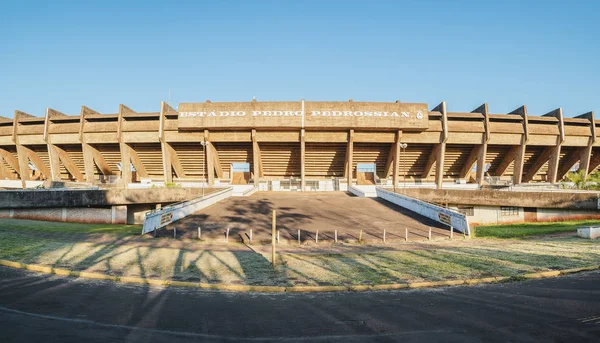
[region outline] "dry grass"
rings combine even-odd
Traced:
[[[63,235],[44,234],[41,238],[11,230],[0,230],[0,258],[43,265],[112,274],[215,283],[263,285],[329,285],[374,284],[414,281],[428,281],[495,276],[516,276],[525,273],[600,264],[600,240],[592,241],[569,237],[560,237],[523,240],[504,240],[501,245],[497,239],[482,239],[452,242],[446,241],[424,243],[408,248],[406,244],[390,245],[369,249],[359,246],[347,246],[332,253],[322,252],[328,248],[321,245],[316,252],[311,248],[300,250],[289,249],[278,255],[278,266],[275,270],[270,266],[268,249],[261,249],[262,254],[239,246],[235,249],[207,249],[208,245],[200,243],[191,243],[183,248],[140,246],[127,241],[114,241],[119,243],[96,243],[85,241],[63,240]]]

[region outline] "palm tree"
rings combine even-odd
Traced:
[[[576,189],[585,189],[587,181],[587,177],[585,173],[585,171],[579,171],[577,172],[569,172],[565,177],[566,180],[573,183]]]
[[[576,189],[600,189],[600,171],[596,171],[588,176],[582,169],[581,171],[568,173],[565,177],[566,180],[573,183]]]

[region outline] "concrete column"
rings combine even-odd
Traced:
[[[171,154],[170,150],[166,144],[164,134],[164,127],[166,119],[166,114],[170,107],[163,100],[161,103],[159,121],[159,129],[158,136],[161,146],[161,152],[163,167],[163,172],[164,182],[173,182],[172,173]]]
[[[593,111],[578,116],[575,118],[585,118],[590,120],[590,137],[588,140],[587,148],[581,149],[579,171],[584,171],[585,175],[589,175],[590,171],[590,162],[593,150],[593,146],[596,141],[596,129],[595,124],[594,113]]]
[[[527,109],[525,105],[509,113],[510,114],[515,114],[520,115],[523,119],[523,130],[524,132],[522,136],[521,143],[517,150],[515,158],[514,165],[513,184],[517,185],[521,183],[523,175],[523,171],[524,161],[527,143],[529,139],[528,120]]]
[[[28,166],[29,159],[27,155],[27,150],[22,147],[19,141],[19,119],[23,117],[34,117],[27,113],[21,111],[15,110],[13,120],[13,128],[12,139],[15,144],[16,148],[19,165],[19,172],[22,184],[22,188],[26,188],[26,181],[29,180],[29,164]]]
[[[348,187],[351,187],[353,182],[353,141],[354,131],[352,128],[349,132],[348,136],[346,161],[347,167],[347,179]]]
[[[399,179],[400,168],[400,163],[406,161],[401,161],[400,158],[401,146],[400,148],[402,137],[402,131],[398,130],[396,133],[394,145],[393,168],[393,174],[392,178],[394,191],[397,188]]]
[[[436,149],[437,153],[436,160],[436,169],[435,180],[437,188],[440,189],[443,187],[443,178],[444,166],[446,143],[449,135],[448,124],[447,107],[445,101],[444,101],[435,107],[432,111],[440,112],[442,116],[441,120],[442,128],[442,132],[440,137],[440,141],[439,148]]]
[[[513,184],[517,185],[521,183],[522,182],[524,162],[526,148],[526,144],[522,139],[522,143],[520,147],[518,147],[518,150],[515,158],[513,172]]]
[[[208,179],[208,183],[210,186],[214,185],[214,159],[212,145],[210,142],[209,135],[209,130],[205,130],[204,133],[204,139],[206,143],[207,143],[205,147],[206,151],[206,162]]]
[[[485,177],[485,167],[487,152],[487,146],[490,139],[489,118],[488,104],[485,103],[473,111],[473,113],[481,113],[484,117],[484,132],[482,140],[482,145],[479,150],[479,154],[477,157],[477,162],[476,183],[480,186],[482,185]]]
[[[256,130],[252,128],[251,138],[252,136],[252,142],[253,164],[253,168],[254,180],[255,186],[257,186],[260,180],[260,151],[256,136],[257,134]]]
[[[133,182],[132,178],[131,167],[131,157],[129,148],[126,143],[120,143],[121,161],[121,175],[122,183],[124,188],[128,188],[128,183]]]
[[[555,148],[554,146],[548,161],[548,171],[547,173],[548,181],[553,184],[557,182],[557,178],[558,170],[560,159],[561,147],[565,139],[564,125],[563,112],[561,107],[542,116],[556,117],[558,120],[559,137],[558,135]]]
[[[52,118],[59,116],[66,116],[65,114],[47,107],[46,112],[45,122],[44,137],[44,141],[46,142],[48,151],[51,177],[49,178],[53,181],[59,182],[61,181],[60,170],[60,160],[58,154],[55,149],[52,143],[52,139],[50,134],[50,130],[52,125]]]
[[[443,188],[443,179],[444,167],[445,155],[446,143],[444,142],[440,144],[438,151],[437,149],[436,163],[436,167],[435,178],[436,186],[439,190]]]
[[[305,191],[306,182],[305,177],[305,130],[301,128],[301,142],[300,140],[301,148],[301,191]]]

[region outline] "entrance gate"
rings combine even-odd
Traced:
[[[357,172],[357,185],[374,185],[376,184],[375,180],[376,166],[374,163],[358,163],[356,168]]]
[[[250,164],[243,162],[235,162],[231,164],[231,184],[238,185],[245,185],[249,183],[250,177]]]

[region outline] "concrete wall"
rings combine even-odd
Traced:
[[[136,204],[132,205],[127,205],[127,224],[143,224],[145,218],[145,214],[150,211],[155,209],[155,205],[149,204]]]
[[[80,190],[72,189],[63,189],[59,190],[51,189],[0,191],[0,208],[34,208],[65,207],[98,207],[116,205],[143,204],[169,203],[185,201],[193,199],[202,194],[202,189],[196,188],[148,188],[146,189],[102,189],[98,190],[90,189],[84,189]]]
[[[522,206],[526,203],[527,207],[546,208],[566,208],[582,210],[598,210],[599,199],[600,193],[596,192],[533,192],[527,191],[523,192],[509,191],[469,190],[445,189],[406,189],[406,195],[426,201],[442,204],[471,205],[506,206]]]
[[[127,206],[113,206],[111,207],[96,208],[90,207],[81,208],[73,207],[51,208],[39,208],[27,209],[23,208],[11,209],[4,209],[0,210],[0,217],[5,218],[24,219],[50,221],[67,222],[90,223],[123,224],[127,223]]]
[[[523,207],[518,207],[518,215],[503,215],[500,206],[473,206],[473,215],[467,215],[470,225],[489,224],[497,224],[520,223],[526,221],[525,210]],[[537,208],[535,214],[529,214],[534,218],[529,218],[528,222],[536,222],[573,220],[584,219],[600,219],[600,212],[593,210],[578,210],[554,208]],[[448,207],[458,211],[460,206],[455,204]]]

